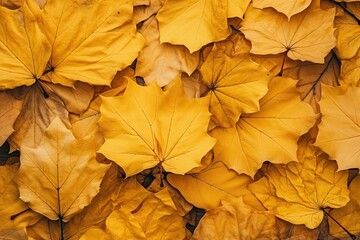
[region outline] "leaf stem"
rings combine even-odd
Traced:
[[[283,70],[284,66],[287,56],[288,50],[287,50],[284,55],[284,56],[281,67],[280,72],[279,71],[278,76],[280,76],[281,77],[283,73]]]
[[[163,168],[161,163],[160,165],[160,187],[164,187],[163,178]]]
[[[10,217],[10,220],[13,220],[20,215],[30,210],[30,208],[28,208],[24,210],[19,213],[15,214]]]
[[[344,226],[343,226],[334,218],[327,212],[323,209],[322,209],[326,216],[330,217],[333,221],[345,231],[351,238],[351,239],[355,240],[356,238],[356,236],[348,231]]]

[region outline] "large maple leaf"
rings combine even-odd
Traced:
[[[131,0],[125,0],[119,1],[115,0],[93,1],[82,0],[78,1],[68,0],[59,1],[53,0],[48,0],[45,5],[43,11],[43,16],[44,20],[42,28],[52,46],[52,49],[47,73],[41,78],[56,83],[71,86],[76,80],[98,85],[109,85],[118,70],[120,70],[131,64],[138,55],[144,43],[142,36],[136,32],[136,28],[132,21],[132,11],[133,6]],[[96,19],[96,21],[89,21],[89,19]]]
[[[103,103],[100,110],[101,114],[99,124],[105,138],[105,142],[99,151],[122,167],[128,176],[138,173],[145,169],[153,167],[160,163],[162,168],[169,172],[183,174],[195,167],[200,166],[201,159],[213,146],[216,140],[207,135],[207,128],[210,117],[207,107],[208,103],[208,98],[192,99],[188,98],[185,94],[182,86],[178,80],[168,91],[164,92],[155,84],[145,87],[140,86],[129,79],[127,88],[123,96],[113,97],[102,97]]]
[[[223,128],[217,127],[210,134],[218,139],[214,149],[214,155],[216,160],[223,161],[229,168],[233,169],[239,173],[246,173],[252,177],[261,166],[263,162],[268,161],[275,163],[287,163],[291,161],[296,161],[297,140],[301,135],[305,133],[312,127],[316,120],[316,116],[310,105],[302,102],[295,87],[296,81],[290,78],[274,78],[270,81],[268,93],[260,101],[260,111],[250,114],[243,114],[234,128]]]
[[[276,54],[285,52],[288,57],[295,60],[310,61],[317,63],[323,63],[325,57],[335,45],[336,41],[334,34],[333,22],[335,15],[335,9],[330,9],[324,10],[316,6],[312,6],[304,11],[294,16],[289,21],[283,14],[279,13],[272,9],[268,8],[261,10],[249,7],[245,15],[244,21],[242,23],[241,31],[245,34],[246,38],[250,40],[252,44],[251,53],[258,54]],[[320,21],[317,19],[323,19]]]
[[[20,193],[20,198],[24,201],[29,203],[30,208],[52,220],[60,220],[67,222],[76,214],[89,204],[91,200],[98,192],[100,183],[108,167],[107,165],[101,165],[96,161],[95,146],[97,142],[95,136],[90,134],[87,138],[79,139],[75,139],[70,130],[66,128],[59,118],[55,118],[45,132],[45,134],[40,143],[36,148],[31,148],[26,146],[22,146],[21,151],[21,166],[16,179]]]
[[[328,207],[333,208],[344,207],[349,200],[347,185],[348,171],[343,171],[337,172],[337,165],[335,161],[329,161],[326,154],[317,151],[314,147],[310,146],[307,138],[303,138],[299,143],[298,162],[292,162],[286,165],[280,165],[270,164],[262,170],[265,176],[256,182],[249,185],[249,190],[253,192],[264,205],[268,209],[274,211],[277,216],[294,224],[303,224],[312,229],[318,227],[324,216],[323,209]]]
[[[360,89],[356,87],[341,86],[339,87],[333,87],[322,85],[322,97],[319,103],[322,115],[321,122],[319,125],[319,132],[316,140],[315,145],[319,147],[325,152],[329,154],[330,159],[337,160],[338,164],[340,170],[351,168],[359,168],[360,166],[359,157],[360,159],[360,153],[359,149],[360,145],[360,136],[359,105]]]

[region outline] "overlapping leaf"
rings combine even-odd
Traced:
[[[322,97],[320,103],[319,102],[322,115],[320,124],[319,125],[319,132],[316,140],[315,145],[320,147],[323,151],[329,154],[330,159],[337,160],[338,165],[340,170],[351,168],[359,168],[360,166],[359,160],[360,154],[359,148],[360,146],[360,113],[358,107],[360,103],[360,89],[356,87],[349,87],[345,86],[335,87],[331,87],[323,85],[322,88]]]
[[[161,9],[156,16],[159,22],[160,38],[160,42],[168,42],[177,45],[185,45],[190,51],[192,53],[198,50],[203,46],[211,42],[225,39],[229,34],[227,25],[228,7],[228,1],[218,0],[211,1],[207,0],[168,0]]]
[[[279,165],[269,164],[263,171],[265,176],[256,182],[249,185],[249,190],[253,192],[264,205],[268,209],[274,211],[277,216],[294,224],[303,224],[312,229],[318,227],[324,216],[323,209],[328,207],[333,208],[338,208],[346,205],[349,200],[349,192],[347,188],[347,179],[348,175],[347,171],[343,171],[337,172],[337,165],[335,161],[331,161],[327,159],[325,154],[318,153],[313,147],[309,146],[305,137],[300,143],[298,157],[299,163],[293,162],[286,165]]]
[[[34,3],[30,0],[23,1],[22,9],[12,10],[4,7],[0,7],[0,49],[2,61],[0,61],[0,90],[9,89],[24,85],[30,85],[34,83],[36,79],[40,78],[45,70],[51,51],[51,46],[45,35],[40,29],[40,25],[42,21],[40,14],[40,10],[33,7]]]
[[[125,171],[127,176],[131,176],[145,169],[154,167],[159,164],[166,171],[179,174],[183,174],[195,167],[200,165],[201,158],[213,147],[215,140],[207,135],[207,127],[210,115],[206,107],[208,103],[206,98],[198,99],[189,99],[185,94],[182,86],[179,81],[168,90],[164,92],[155,84],[145,87],[140,86],[129,80],[128,86],[123,96],[115,97],[102,97],[103,103],[100,110],[102,115],[99,122],[102,131],[106,141],[99,151],[122,167]]]
[[[95,146],[96,140],[94,136],[90,134],[87,138],[76,140],[73,136],[71,131],[66,128],[59,118],[55,118],[45,132],[45,134],[40,143],[36,148],[22,146],[21,165],[17,179],[21,199],[29,204],[32,209],[52,220],[61,220],[65,222],[69,221],[72,217],[90,203],[91,199],[97,194],[101,180],[109,166],[99,164],[95,158]]]
[[[239,175],[235,172],[229,169],[221,162],[216,162],[198,173],[185,175],[185,176],[170,174],[166,177],[171,185],[178,189],[187,200],[197,207],[206,209],[207,210],[219,207],[222,200],[226,200],[230,201],[249,193],[246,188],[247,185],[252,182],[251,178],[245,175]],[[190,188],[189,186],[194,186]]]
[[[170,83],[179,77],[182,72],[184,72],[191,75],[197,67],[199,59],[199,53],[190,54],[189,50],[183,46],[178,46],[167,43],[160,44],[158,28],[158,23],[155,16],[144,22],[140,30],[140,31],[144,36],[146,40],[146,45],[137,59],[136,76],[142,76],[147,84],[155,82],[162,87]]]
[[[210,96],[210,111],[213,115],[212,119],[218,126],[227,127],[233,127],[242,113],[251,113],[259,110],[259,99],[265,95],[267,91],[267,85],[271,78],[271,74],[263,67],[251,61],[247,54],[239,54],[229,58],[224,52],[215,46],[200,69],[202,75],[202,79],[208,88],[206,95]]]
[[[253,3],[254,7],[257,8],[263,9],[269,7],[271,7],[282,13],[284,13],[288,18],[289,19],[294,15],[298,13],[303,11],[305,9],[310,5],[312,1],[310,0],[292,0],[284,2],[285,1],[281,1],[261,0],[254,0]]]
[[[296,161],[297,140],[300,136],[308,131],[315,123],[316,117],[310,105],[302,102],[295,87],[296,81],[290,78],[273,78],[269,85],[269,90],[265,97],[260,100],[260,111],[252,114],[243,114],[234,128],[216,128],[210,134],[218,139],[214,149],[215,159],[224,162],[229,168],[233,169],[239,173],[245,173],[253,177],[256,172],[261,166],[263,162],[268,161],[275,163],[287,163],[291,161]]]
[[[294,16],[289,21],[283,14],[279,13],[272,9],[268,8],[261,10],[249,7],[242,23],[241,31],[245,34],[246,38],[250,40],[252,44],[251,53],[264,55],[265,54],[273,54],[284,53],[290,58],[296,60],[309,61],[317,63],[323,63],[326,56],[335,45],[336,41],[334,34],[333,22],[335,15],[335,9],[330,9],[324,10],[316,6],[313,6]],[[317,19],[323,19],[320,21]]]

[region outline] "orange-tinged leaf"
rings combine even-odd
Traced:
[[[340,63],[335,54],[331,52],[325,59],[325,64],[316,64],[309,62],[290,61],[289,66],[284,67],[283,76],[287,76],[299,80],[297,84],[297,89],[299,90],[301,99],[306,102],[310,104],[313,108],[315,112],[319,113],[320,111],[318,104],[320,100],[321,96],[321,83],[326,84],[332,86],[338,86],[338,79],[340,72]]]
[[[326,56],[335,45],[336,41],[334,34],[333,22],[335,15],[335,9],[330,9],[324,10],[317,7],[311,7],[300,13],[294,16],[289,20],[282,14],[270,8],[260,10],[249,7],[246,13],[240,30],[244,33],[246,38],[250,40],[252,44],[251,53],[264,55],[269,54],[274,54],[283,53],[293,60],[309,61],[317,63],[323,63]],[[317,19],[323,19],[320,21]]]
[[[228,169],[222,162],[215,162],[200,172],[193,174],[182,175],[168,174],[167,179],[172,186],[178,189],[185,199],[197,207],[209,210],[220,206],[222,200],[230,201],[244,195],[249,194],[248,190],[246,188],[247,185],[252,182],[252,179],[244,174],[240,175],[233,171]]]
[[[270,164],[262,170],[265,176],[256,182],[248,186],[249,190],[254,193],[267,209],[274,211],[277,216],[294,224],[303,224],[312,229],[318,227],[324,217],[323,208],[327,207],[334,208],[338,208],[346,205],[349,200],[347,185],[348,171],[343,171],[337,172],[337,165],[335,161],[328,160],[325,154],[318,152],[304,140],[299,143],[298,162],[292,162],[286,165],[280,165]]]
[[[31,148],[26,146],[22,146],[21,151],[21,166],[17,178],[17,182],[22,200],[29,203],[30,208],[52,220],[62,220],[66,222],[88,205],[92,199],[99,191],[99,186],[108,166],[99,164],[95,158],[95,150],[96,136],[90,135],[86,138],[77,140],[58,118],[55,118],[47,129],[39,145],[35,148]]]
[[[14,90],[13,95],[19,98],[23,98],[23,104],[22,109],[14,125],[15,132],[10,136],[9,141],[14,148],[19,149],[21,145],[26,145],[32,147],[34,147],[40,143],[46,129],[55,117],[59,117],[62,121],[68,125],[68,112],[60,98],[50,90],[51,84],[39,81],[37,83],[29,87],[24,87]]]
[[[211,42],[218,41],[225,39],[230,33],[227,26],[228,6],[228,1],[218,0],[167,0],[164,5],[158,13],[156,17],[159,22],[160,36],[160,43],[167,42],[177,45],[185,45],[190,51],[192,53],[198,50],[203,46]]]
[[[165,0],[151,0],[149,4],[149,5],[134,6],[134,15],[133,19],[136,24],[146,20],[157,13],[161,8],[162,7]]]
[[[13,125],[15,121],[20,113],[21,109],[22,101],[18,100],[11,95],[5,92],[0,92],[0,101],[2,105],[1,104],[0,113],[0,121],[1,125],[0,129],[0,146],[3,144],[14,130]]]
[[[159,36],[158,23],[155,17],[152,17],[145,21],[139,30],[144,36],[146,41],[146,45],[137,59],[135,75],[143,77],[147,85],[157,82],[160,87],[167,85],[179,77],[183,71],[189,75],[193,73],[197,66],[199,61],[199,54],[198,52],[191,54],[187,48],[183,46],[174,45],[167,43],[160,44]]]
[[[67,86],[72,86],[77,80],[96,85],[109,85],[118,70],[121,70],[132,63],[137,56],[143,46],[143,39],[141,35],[136,32],[136,28],[132,21],[133,7],[131,0],[123,0],[119,1],[115,0],[93,1],[79,0],[81,1],[66,0],[62,1],[48,0],[45,5],[43,11],[44,23],[42,27],[53,47],[49,62],[48,73],[42,77],[42,79]]]
[[[59,84],[48,84],[49,91],[55,93],[62,101],[69,112],[77,114],[83,114],[87,110],[92,99],[94,94],[94,87],[88,84],[82,82],[78,82],[72,87],[66,87]]]
[[[263,162],[268,161],[275,163],[287,163],[291,161],[296,161],[297,140],[300,136],[308,131],[313,125],[317,117],[313,111],[310,105],[301,101],[295,86],[297,82],[290,78],[281,78],[277,77],[270,81],[268,93],[260,101],[260,111],[252,114],[243,114],[234,128],[216,128],[210,134],[218,139],[214,149],[215,160],[222,161],[230,168],[239,173],[244,173],[250,176],[254,176],[256,172],[261,166]]]
[[[201,67],[200,71],[202,75],[202,79],[208,89],[206,95],[210,96],[210,111],[213,115],[212,118],[218,126],[227,127],[233,127],[239,119],[241,113],[252,113],[259,110],[259,99],[265,95],[267,91],[267,85],[271,78],[271,74],[262,66],[250,60],[249,56],[245,54],[236,55],[230,58],[222,51],[215,46]]]
[[[346,87],[348,86],[333,87],[322,85],[322,97],[319,103],[322,115],[321,122],[319,125],[319,132],[316,140],[315,145],[319,147],[325,152],[329,154],[330,159],[337,160],[338,165],[340,170],[351,168],[360,168],[360,163],[359,161],[360,155],[359,149],[360,145],[360,128],[359,115],[360,113],[358,107],[360,103],[360,89],[356,87]]]
[[[360,231],[360,200],[359,202],[360,196],[360,178],[358,175],[350,184],[349,188],[350,194],[350,200],[346,206],[330,211],[330,215],[334,218],[344,227],[353,234],[358,234]],[[329,228],[330,234],[335,236],[339,238],[348,236],[346,233],[339,225],[329,218],[328,223],[329,221]]]
[[[1,54],[0,69],[0,90],[15,88],[22,85],[30,85],[34,83],[36,78],[40,78],[44,71],[51,52],[51,47],[46,37],[41,31],[39,25],[42,21],[39,9],[33,8],[34,2],[27,0],[22,5],[21,10],[11,10],[4,7],[0,7],[0,50]]]
[[[310,5],[312,1],[310,0],[295,0],[281,1],[261,0],[254,0],[253,3],[254,7],[257,8],[263,9],[269,7],[271,7],[280,12],[286,15],[289,19],[294,15],[304,10]]]
[[[210,115],[207,109],[208,102],[206,98],[196,99],[190,99],[185,94],[182,86],[178,80],[168,91],[164,92],[155,84],[145,87],[140,86],[129,80],[128,86],[123,96],[113,97],[102,97],[101,116],[99,124],[105,138],[105,142],[99,151],[109,159],[114,161],[124,169],[127,176],[131,176],[145,169],[155,167],[159,162],[165,171],[171,172],[179,174],[183,174],[195,167],[200,165],[201,159],[214,145],[216,140],[207,135],[207,127],[210,117]]]
[[[35,223],[42,217],[35,213],[28,208],[27,204],[19,199],[19,192],[15,183],[13,180],[18,170],[19,166],[18,164],[10,165],[0,166],[0,221],[0,239],[17,239],[13,236],[19,236],[23,235],[22,232],[23,231],[17,232],[17,230],[24,230],[26,227]],[[17,238],[20,239],[26,239],[24,238]]]

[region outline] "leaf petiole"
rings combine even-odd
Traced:
[[[356,238],[356,236],[348,231],[344,226],[343,226],[334,218],[327,212],[326,213],[325,209],[322,209],[325,215],[329,217],[348,234],[351,238],[351,239],[355,240]]]

